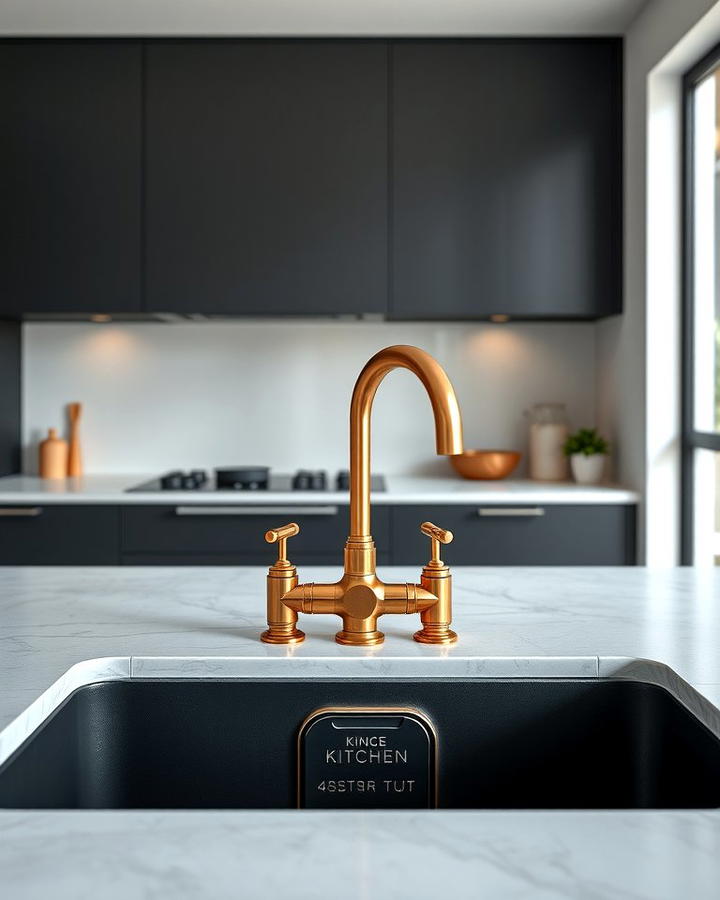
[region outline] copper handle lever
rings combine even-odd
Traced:
[[[421,587],[437,600],[435,604],[421,611],[421,620],[423,627],[414,635],[414,639],[420,643],[437,644],[451,644],[457,640],[457,635],[450,628],[452,617],[450,568],[440,559],[440,545],[452,543],[453,537],[452,532],[441,528],[430,522],[423,522],[420,527],[420,531],[431,539],[431,558],[422,570]]]
[[[419,527],[422,533],[444,544],[452,542],[453,538],[453,534],[451,531],[443,529],[430,522],[425,522]]]
[[[298,534],[300,530],[299,526],[296,522],[292,522],[286,525],[274,529],[268,530],[265,534],[265,540],[269,543],[278,543],[278,562],[287,561],[287,539]]]
[[[443,529],[430,522],[423,522],[420,527],[422,533],[431,538],[431,553],[430,566],[443,566],[440,556],[440,544],[449,544],[453,539],[453,532]]]
[[[273,644],[293,644],[302,642],[306,636],[297,627],[297,612],[292,610],[282,602],[283,597],[296,586],[298,581],[295,567],[287,558],[287,540],[300,532],[298,523],[293,522],[267,531],[264,536],[267,543],[278,543],[278,559],[269,569],[267,581],[267,615],[268,629],[260,636],[263,642]]]

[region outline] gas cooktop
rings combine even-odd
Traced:
[[[238,467],[233,469],[216,469],[213,476],[204,470],[174,470],[130,488],[125,492],[152,492],[175,491],[210,492],[257,492],[272,493],[298,491],[310,491],[319,493],[333,491],[349,492],[349,471],[341,470],[331,479],[325,470],[298,470],[294,474],[274,473],[264,467]],[[371,488],[374,493],[386,491],[384,475],[372,475]]]

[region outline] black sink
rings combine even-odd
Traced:
[[[425,713],[437,731],[438,805],[444,808],[498,809],[709,808],[720,807],[720,741],[662,687],[629,681],[575,680],[357,680],[116,681],[79,688],[0,769],[0,808],[128,809],[181,808],[287,809],[297,806],[297,743],[300,726],[308,715],[322,707],[410,707]],[[378,806],[372,796],[337,797],[337,807]]]

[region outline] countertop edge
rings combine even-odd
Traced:
[[[276,492],[151,491],[141,492],[127,490],[143,480],[138,476],[90,476],[78,481],[45,482],[30,476],[8,476],[0,479],[0,505],[168,505],[172,506],[259,505],[322,505],[345,506],[350,502],[347,492],[330,491],[324,492],[300,491]],[[585,486],[572,483],[534,483],[529,481],[485,482],[478,485],[451,479],[406,479],[388,476],[386,491],[372,493],[373,505],[404,505],[421,504],[507,506],[520,505],[634,505],[640,502],[640,494],[636,491],[612,484]]]

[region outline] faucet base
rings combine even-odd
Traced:
[[[337,643],[345,645],[358,646],[374,646],[383,643],[385,635],[380,631],[360,632],[350,632],[343,630],[336,634],[335,639]]]
[[[426,644],[445,645],[452,644],[457,641],[457,634],[446,625],[426,624],[422,629],[418,631],[413,635],[413,639],[418,642]]]
[[[303,642],[306,636],[304,632],[294,627],[280,626],[276,625],[269,628],[261,634],[261,640],[266,643],[271,644],[297,644]]]

